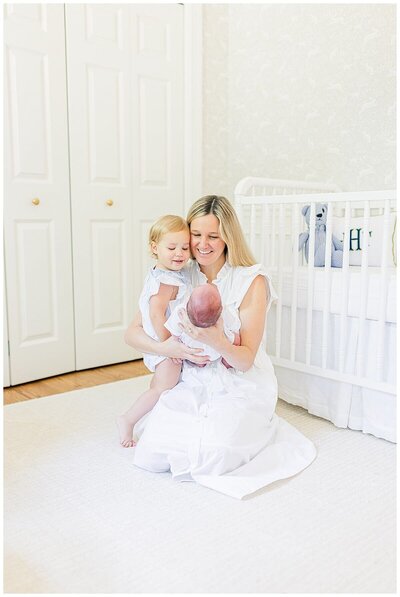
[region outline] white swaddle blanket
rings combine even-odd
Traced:
[[[201,348],[205,355],[209,356],[211,362],[220,358],[222,356],[214,349],[206,344],[193,339],[180,328],[179,325],[181,321],[179,317],[179,312],[182,308],[186,309],[187,304],[190,297],[187,295],[180,305],[177,305],[172,311],[170,316],[164,325],[170,331],[172,335],[177,336],[182,343],[191,348]],[[237,320],[227,308],[223,308],[222,315],[224,326],[224,332],[229,341],[233,343],[235,334],[239,332],[240,326],[240,321]]]

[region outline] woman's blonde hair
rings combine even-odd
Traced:
[[[150,229],[148,242],[151,256],[157,259],[157,255],[153,251],[151,245],[153,243],[159,243],[163,236],[168,233],[173,232],[179,232],[186,229],[189,233],[189,226],[187,221],[183,218],[179,216],[175,215],[165,215],[160,218],[154,223]]]
[[[222,196],[208,195],[197,200],[191,207],[187,216],[187,221],[189,225],[196,218],[212,214],[219,220],[219,232],[222,239],[226,244],[226,259],[229,264],[233,266],[251,266],[257,263],[248,246],[234,208],[228,199]]]

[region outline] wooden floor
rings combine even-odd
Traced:
[[[4,403],[5,405],[46,396],[98,385],[135,377],[148,374],[150,373],[143,363],[143,359],[124,363],[76,372],[73,372],[36,381],[23,384],[4,389]]]

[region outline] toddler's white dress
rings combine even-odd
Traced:
[[[161,283],[178,287],[177,297],[170,302],[166,312],[168,318],[174,308],[180,305],[186,299],[190,292],[190,279],[188,271],[185,268],[179,271],[168,271],[153,266],[147,274],[139,300],[139,307],[142,317],[142,325],[144,330],[149,336],[155,340],[160,341],[153,327],[150,316],[150,298],[158,293],[159,289]],[[143,355],[144,363],[149,370],[154,372],[156,366],[166,358],[165,356],[156,355],[145,353]]]
[[[134,465],[155,472],[165,472],[170,470],[174,479],[182,481],[192,481],[239,499],[277,480],[295,475],[306,467],[314,460],[316,453],[313,443],[288,423],[275,414],[277,395],[277,382],[271,361],[261,345],[252,367],[246,372],[228,369],[218,359],[201,369],[185,361],[179,383],[172,389],[163,393],[154,408],[136,424],[134,431],[139,440],[135,449]],[[269,308],[272,301],[277,298],[269,277],[260,264],[249,267],[233,267],[225,263],[214,282],[220,291],[223,304],[240,323],[238,309],[255,276],[264,275],[270,291]],[[190,267],[191,280],[193,287],[207,282],[206,276],[201,273],[197,263],[193,262]]]

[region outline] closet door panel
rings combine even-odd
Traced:
[[[71,177],[73,232],[73,243],[77,369],[130,360],[137,354],[124,343],[124,332],[132,316],[132,268],[133,264],[131,224],[133,213],[131,198],[131,153],[129,133],[131,126],[130,87],[129,8],[125,5],[66,5],[68,82],[71,158]]]
[[[182,213],[183,207],[183,49],[183,8],[177,5],[66,5],[69,116],[70,124],[72,205],[77,369],[139,358],[139,354],[124,344],[124,333],[136,310],[145,272],[150,262],[145,233],[153,220],[165,213]]]
[[[5,248],[11,380],[12,385],[57,374],[75,369],[69,185],[67,115],[65,69],[64,11],[62,5],[7,5],[5,12],[5,134],[6,139],[5,164]]]
[[[105,330],[110,331],[119,330],[124,321],[124,313],[126,309],[124,302],[124,286],[125,258],[124,251],[126,244],[123,227],[120,222],[93,222],[92,230],[93,280],[93,326],[96,331]],[[110,293],[110,289],[119,289],[114,296]]]
[[[132,139],[132,194],[135,207],[135,215],[133,226],[134,252],[142,258],[137,261],[134,292],[135,302],[137,302],[142,282],[151,261],[148,256],[147,237],[149,229],[154,220],[167,213],[177,214],[184,216],[184,172],[183,152],[184,90],[183,5],[157,5],[135,5],[131,10],[131,29],[132,51],[134,58],[132,65],[132,105],[134,113]]]

